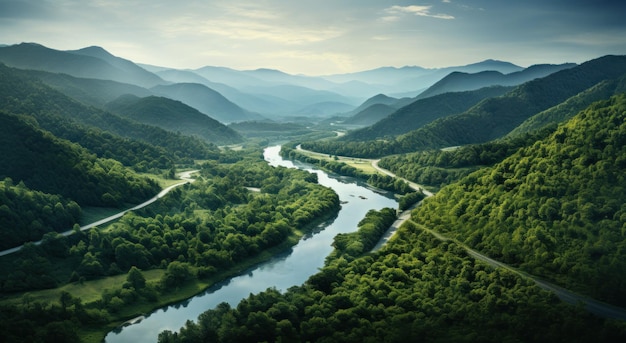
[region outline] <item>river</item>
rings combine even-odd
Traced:
[[[239,275],[214,286],[203,293],[178,304],[162,308],[155,311],[136,323],[111,332],[105,338],[106,342],[112,343],[133,342],[156,342],[159,333],[165,330],[178,331],[189,320],[196,320],[199,315],[205,311],[216,307],[219,303],[226,302],[234,306],[251,293],[258,293],[272,287],[284,291],[292,286],[302,284],[322,267],[325,259],[332,250],[331,245],[336,234],[356,231],[359,222],[370,209],[381,209],[385,207],[397,208],[398,204],[391,195],[380,194],[368,188],[366,184],[353,178],[330,175],[307,164],[285,160],[279,155],[280,146],[273,146],[265,149],[264,158],[271,165],[302,169],[317,174],[319,183],[334,190],[339,196],[342,206],[337,217],[322,224],[313,233],[306,236],[290,250]]]

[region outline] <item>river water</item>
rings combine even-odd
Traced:
[[[307,164],[285,160],[279,155],[280,146],[273,146],[265,149],[264,158],[270,165],[302,169],[317,174],[319,183],[334,190],[339,196],[342,206],[336,218],[321,224],[315,232],[304,237],[290,250],[239,275],[212,287],[203,293],[178,304],[158,309],[139,322],[111,332],[105,338],[106,342],[119,343],[156,342],[159,333],[165,330],[177,331],[189,320],[196,320],[199,315],[223,302],[234,306],[252,293],[258,293],[272,287],[284,291],[293,285],[300,285],[323,266],[325,258],[332,250],[331,244],[338,233],[346,233],[355,231],[359,222],[370,209],[381,209],[385,207],[397,208],[398,204],[390,194],[386,195],[375,192],[368,188],[365,183],[351,178],[330,175]]]

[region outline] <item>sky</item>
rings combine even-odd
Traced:
[[[72,50],[94,45],[103,47],[112,54],[140,63],[183,69],[193,69],[209,65],[244,70],[262,68],[278,69],[292,74],[321,75],[355,72],[385,66],[420,66],[430,68],[463,65],[489,59],[508,61],[524,67],[540,63],[582,62],[608,54],[626,54],[626,0],[434,0],[430,1],[372,0],[318,0],[314,1],[274,0],[241,1],[235,0],[0,0],[0,44],[35,42],[57,50]]]

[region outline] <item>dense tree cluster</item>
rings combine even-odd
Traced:
[[[52,231],[63,231],[71,229],[74,224],[78,222],[81,212],[81,208],[76,202],[68,200],[58,195],[49,194],[29,189],[21,182],[17,185],[13,185],[13,181],[7,177],[4,181],[0,181],[0,250],[6,249],[18,246],[24,242],[40,240],[45,233]]]
[[[595,104],[580,113],[547,138],[520,150],[494,167],[481,170],[444,189],[414,213],[414,219],[432,228],[450,234],[490,256],[518,266],[532,273],[555,281],[565,286],[618,305],[626,305],[626,298],[622,291],[626,285],[626,188],[626,93]]]
[[[68,280],[90,279],[127,272],[133,265],[141,269],[160,268],[167,269],[169,277],[163,282],[168,285],[176,285],[176,279],[182,282],[190,275],[178,272],[180,268],[169,270],[172,262],[180,263],[177,267],[196,271],[198,276],[202,278],[224,270],[264,250],[285,242],[298,229],[302,229],[312,222],[335,212],[339,206],[338,198],[334,191],[316,184],[316,174],[285,168],[272,168],[264,162],[247,158],[232,165],[206,163],[201,170],[201,179],[181,189],[174,190],[166,197],[148,207],[126,215],[105,232],[94,230],[58,240],[56,245],[66,249],[55,254],[69,256],[65,261],[67,274],[56,276],[56,282],[62,283]],[[3,274],[1,285],[6,290],[28,289],[33,286],[25,278],[36,279],[40,276],[27,274],[31,268],[17,274],[11,273]],[[43,251],[37,246],[37,253],[24,261],[45,259],[51,255],[43,244]],[[258,193],[247,188],[260,189]],[[50,273],[43,273],[46,278],[50,277]],[[44,286],[50,283],[40,283]]]
[[[396,219],[396,210],[391,208],[385,208],[379,211],[370,210],[362,220],[358,224],[358,228],[356,232],[335,235],[334,241],[332,245],[334,249],[332,253],[327,257],[326,263],[339,258],[343,258],[350,261],[372,250],[384,234],[394,222]],[[312,278],[309,282],[315,283]]]
[[[510,272],[491,268],[471,258],[455,243],[440,242],[413,226],[407,225],[398,232],[399,236],[379,252],[351,260],[341,257],[332,260],[303,286],[294,286],[283,294],[273,289],[250,296],[234,307],[224,303],[200,315],[197,322],[188,321],[180,332],[163,331],[159,336],[159,343],[186,342],[247,342],[252,341],[285,342],[398,342],[417,341],[440,342],[575,342],[623,340],[626,336],[623,325],[600,320],[562,303],[553,295],[541,290],[532,282]]]
[[[531,134],[525,134],[513,137],[480,144],[467,145],[451,149],[422,151],[408,154],[388,156],[381,159],[378,165],[398,175],[414,182],[439,188],[445,184],[449,184],[477,170],[482,167],[489,166],[501,161],[515,152],[521,147],[532,145],[536,140],[544,138],[550,134],[554,129],[547,128]]]
[[[0,177],[9,177],[16,182],[23,182],[28,188],[54,194],[58,194],[75,201],[82,205],[109,206],[115,207],[127,203],[138,203],[158,193],[159,186],[149,178],[139,176],[113,159],[99,159],[78,145],[62,140],[15,116],[0,112]]]

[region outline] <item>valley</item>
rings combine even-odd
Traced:
[[[122,342],[141,341],[176,342],[314,341],[325,342],[400,341],[534,342],[538,341],[609,342],[626,339],[626,196],[626,56],[599,56],[583,63],[541,64],[525,68],[495,60],[445,68],[386,67],[355,73],[320,76],[293,75],[274,69],[239,70],[210,66],[193,69],[177,69],[135,63],[97,47],[61,51],[34,43],[0,46],[0,329],[6,341]]]

